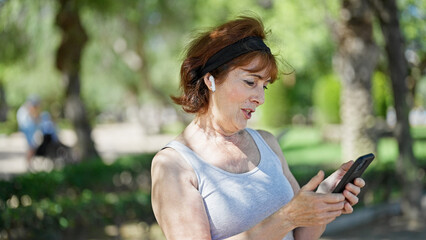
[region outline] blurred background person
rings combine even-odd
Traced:
[[[31,160],[35,155],[42,156],[47,156],[48,147],[53,144],[58,145],[62,145],[59,140],[56,130],[56,125],[52,122],[50,114],[46,111],[41,111],[41,99],[37,95],[33,95],[28,97],[25,103],[18,109],[17,114],[17,120],[19,129],[25,136],[26,140],[28,144],[28,149],[26,155],[26,159],[28,168],[31,168]]]

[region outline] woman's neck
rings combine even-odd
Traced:
[[[214,121],[214,119],[205,115],[201,115],[203,116],[198,116],[192,121],[188,127],[185,136],[197,137],[195,139],[203,138],[208,141],[213,141],[217,142],[238,144],[241,140],[241,137],[243,132],[242,130],[238,131],[229,131],[224,128],[219,124]]]

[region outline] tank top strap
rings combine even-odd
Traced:
[[[282,166],[281,162],[278,157],[268,144],[260,134],[259,132],[255,130],[250,128],[246,128],[246,130],[251,136],[255,142],[258,148],[261,155],[261,157],[271,156],[275,156],[271,158],[275,159],[274,160],[274,164],[278,164],[279,167],[283,167]]]
[[[188,147],[180,142],[175,140],[174,140],[170,142],[162,149],[167,148],[171,148],[178,152],[185,160],[194,170],[196,174],[199,181],[200,183],[200,180],[199,171],[205,168],[205,164],[203,160],[201,160],[199,156],[193,151]]]
[[[246,128],[247,131],[251,136],[255,142],[257,146],[258,147],[260,152],[267,152],[272,151],[269,146],[263,138],[258,131],[255,130],[250,128]]]
[[[246,130],[251,136],[259,148],[260,147],[264,147],[268,146],[266,142],[265,142],[263,138],[258,131],[255,130],[250,128],[246,128]]]

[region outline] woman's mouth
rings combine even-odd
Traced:
[[[247,109],[242,109],[242,111],[244,115],[247,120],[251,118],[252,114],[254,111],[255,110]]]

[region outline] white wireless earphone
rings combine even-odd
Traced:
[[[215,92],[215,80],[213,76],[211,75],[209,76],[209,80],[211,83],[211,88],[212,92]]]

